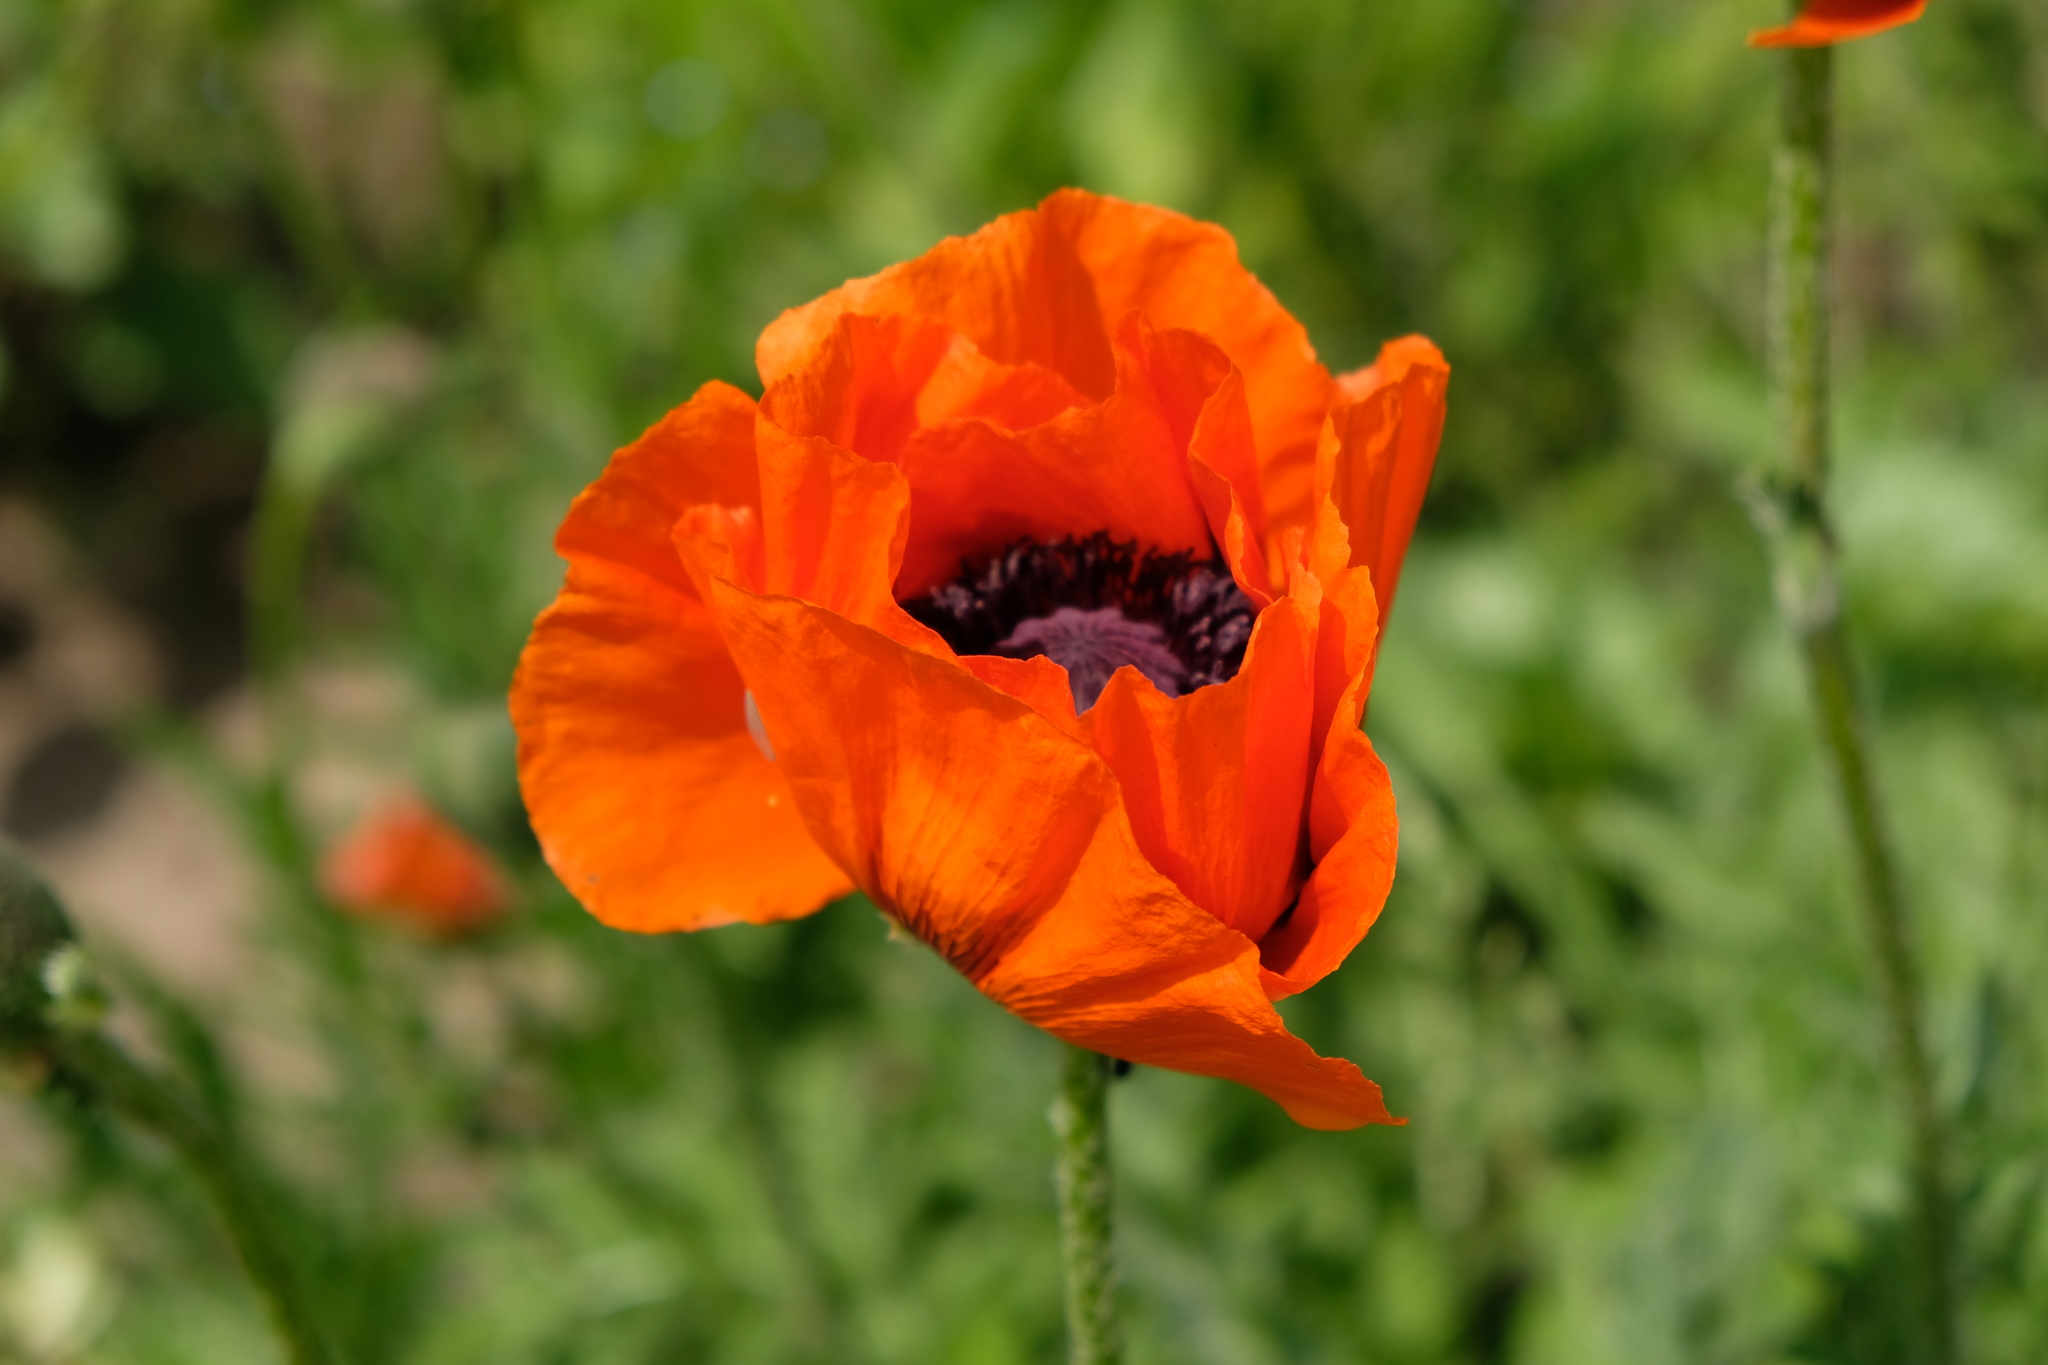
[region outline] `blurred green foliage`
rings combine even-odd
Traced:
[[[751,338],[777,311],[1072,182],[1217,219],[1340,369],[1407,329],[1435,336],[1457,367],[1444,455],[1384,657],[1369,725],[1401,792],[1402,872],[1383,921],[1341,974],[1287,1008],[1307,1037],[1379,1078],[1407,1128],[1317,1135],[1228,1084],[1140,1071],[1114,1097],[1135,1362],[1889,1362],[1903,1359],[1904,1155],[1836,826],[1760,560],[1729,488],[1766,439],[1757,344],[1773,62],[1740,46],[1771,5],[1359,0],[696,0],[0,0],[0,479],[58,510],[110,582],[154,604],[180,648],[172,700],[198,702],[242,671],[237,579],[185,532],[242,524],[258,485],[256,661],[398,660],[430,699],[403,761],[518,868],[531,907],[487,942],[432,950],[331,918],[316,901],[290,787],[223,786],[276,873],[271,940],[301,965],[300,1003],[330,1082],[299,1091],[246,1085],[209,1050],[204,1009],[156,1002],[168,1049],[308,1192],[301,1212],[328,1306],[357,1362],[1050,1361],[1060,1348],[1046,1124],[1056,1051],[852,905],[782,928],[642,941],[599,929],[547,879],[518,815],[499,699],[530,618],[554,590],[553,523],[610,450],[709,377],[752,385]],[[1920,25],[1843,52],[1839,486],[1853,597],[1925,957],[1942,1096],[1956,1117],[1971,1360],[2022,1365],[2048,1346],[2048,387],[2048,11],[2026,0],[1938,0]],[[0,1189],[10,1304],[102,1266],[76,1342],[15,1329],[15,1357],[145,1363],[271,1361],[276,1352],[197,1194],[160,1155],[59,1104],[47,1116],[74,1139],[59,1179]]]

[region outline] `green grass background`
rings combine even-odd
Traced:
[[[547,878],[519,813],[501,699],[526,628],[557,582],[552,525],[611,450],[710,377],[752,388],[751,339],[781,309],[1073,183],[1216,219],[1339,369],[1409,329],[1434,336],[1456,367],[1443,455],[1384,653],[1370,724],[1402,803],[1401,873],[1384,919],[1339,975],[1286,1007],[1299,1031],[1378,1078],[1407,1128],[1318,1135],[1230,1084],[1140,1070],[1113,1097],[1132,1361],[1816,1365],[1905,1361],[1905,1152],[1835,821],[1762,563],[1731,488],[1769,439],[1760,376],[1763,226],[1776,63],[1740,44],[1771,4],[1656,0],[754,0],[0,0],[0,481],[48,505],[109,576],[157,574],[205,641],[142,736],[198,773],[228,771],[182,708],[257,661],[288,699],[302,671],[366,663],[401,667],[423,698],[392,758],[516,870],[524,911],[486,942],[434,950],[331,917],[306,890],[311,832],[282,785],[221,778],[221,799],[271,869],[261,930],[329,1083],[298,1092],[251,1083],[209,1047],[210,1001],[153,1005],[166,1046],[292,1183],[280,1198],[358,1365],[832,1361],[1018,1365],[1061,1358],[1047,1107],[1057,1052],[853,903],[795,925],[650,941],[601,930]],[[1970,1360],[2021,1365],[2048,1357],[2048,10],[2028,0],[1935,0],[1922,24],[1842,51],[1838,482],[1850,593],[1924,960],[1941,1097],[1955,1118]],[[232,1365],[280,1358],[196,1190],[152,1146],[49,1102],[34,1118],[66,1141],[55,1174],[0,1178],[0,1266],[16,1301],[66,1246],[107,1267],[95,1330],[47,1355],[0,1336],[0,1359]],[[258,526],[256,650],[181,568],[129,564],[123,548],[209,470],[268,488]],[[484,1044],[445,1022],[452,981],[489,1002]]]

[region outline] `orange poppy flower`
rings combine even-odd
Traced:
[[[1789,24],[1750,33],[1747,44],[1757,48],[1826,46],[1879,33],[1920,19],[1927,0],[1823,0],[1808,0]]]
[[[509,904],[506,888],[492,860],[463,833],[416,798],[405,795],[372,809],[343,841],[330,850],[321,867],[322,889],[335,904],[357,913],[392,919],[435,935],[450,936],[480,928],[501,916]]]
[[[1426,339],[1392,341],[1370,368],[1334,378],[1221,229],[1157,209],[1069,190],[782,315],[757,342],[762,400],[713,382],[622,451],[570,511],[556,543],[570,565],[562,594],[536,625],[512,692],[523,788],[545,855],[571,891],[606,923],[651,932],[801,916],[855,887],[999,1003],[1063,1039],[1121,1059],[1245,1082],[1315,1128],[1392,1121],[1373,1082],[1290,1035],[1273,1004],[1333,971],[1376,918],[1394,873],[1397,822],[1387,773],[1360,729],[1378,638],[1441,435],[1448,367]]]

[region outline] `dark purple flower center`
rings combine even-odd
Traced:
[[[964,564],[960,577],[902,605],[909,614],[937,632],[959,653],[1049,657],[1068,671],[1077,710],[1092,707],[1117,667],[1135,667],[1166,695],[1177,696],[1233,677],[1241,666],[1256,612],[1218,557],[1199,558],[1187,552],[1149,553],[1099,534],[1047,543],[1022,540],[980,564]]]
[[[1092,706],[1116,669],[1127,664],[1135,667],[1168,696],[1178,696],[1185,667],[1167,646],[1165,632],[1154,623],[1128,620],[1117,606],[1087,609],[1061,605],[1049,616],[1027,619],[995,648],[1002,654],[1024,659],[1042,653],[1067,670],[1078,710]]]

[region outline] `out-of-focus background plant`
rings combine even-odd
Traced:
[[[815,0],[649,4],[616,0],[0,0],[0,820],[52,873],[116,990],[115,1034],[187,1083],[298,1193],[277,1209],[353,1362],[1021,1362],[1053,1359],[1061,1333],[1045,1119],[1057,1052],[853,903],[781,929],[637,940],[590,923],[544,871],[520,813],[501,698],[528,622],[554,588],[553,524],[613,448],[710,377],[752,386],[751,338],[779,310],[1072,182],[1217,219],[1339,369],[1407,329],[1431,333],[1458,367],[1442,461],[1383,658],[1370,727],[1401,792],[1402,872],[1382,924],[1331,983],[1286,1007],[1297,1028],[1379,1079],[1409,1128],[1317,1135],[1228,1084],[1139,1071],[1114,1096],[1135,1362],[1887,1362],[1903,1359],[1910,1193],[1839,833],[1762,560],[1731,487],[1769,443],[1760,367],[1763,225],[1776,72],[1740,42],[1772,4],[1340,0]],[[2022,1365],[2048,1349],[2048,261],[2048,10],[2024,0],[1940,0],[1917,27],[1843,53],[1838,483],[1851,595],[1925,962],[1940,1095],[1954,1117],[1970,1357]],[[84,1105],[0,1098],[0,1360],[234,1364],[280,1358],[198,1186],[161,1150]],[[489,850],[511,910],[463,935],[341,913],[322,892],[321,854],[413,792]]]

